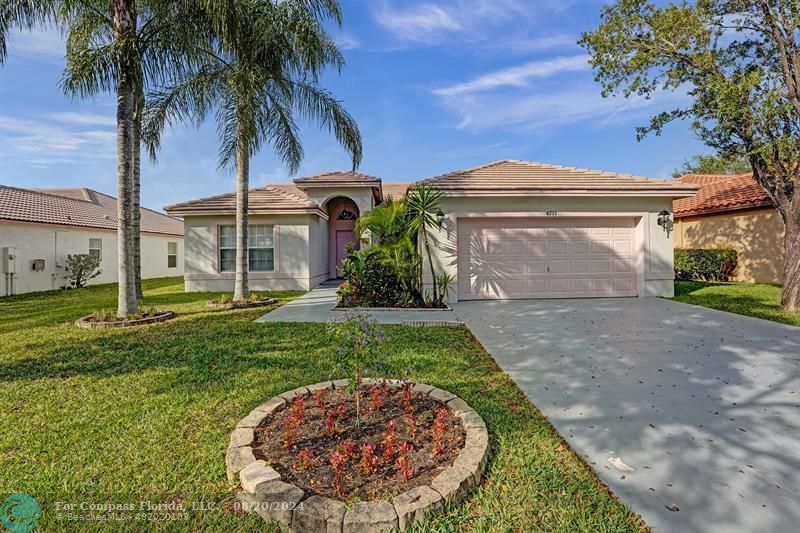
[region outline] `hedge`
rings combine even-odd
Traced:
[[[674,267],[676,280],[728,281],[736,268],[738,258],[736,250],[730,249],[682,249],[676,248],[674,252]]]

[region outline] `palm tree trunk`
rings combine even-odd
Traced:
[[[135,288],[131,282],[133,265],[131,250],[132,228],[131,208],[132,204],[132,161],[131,152],[134,93],[132,64],[128,58],[122,57],[118,65],[117,102],[117,185],[118,287],[118,298],[117,317],[122,318],[136,311],[137,306]],[[128,38],[133,31],[135,18],[133,0],[112,0],[114,37],[119,41]]]
[[[237,183],[236,198],[236,266],[235,279],[234,300],[244,300],[249,296],[248,279],[248,213],[249,159],[248,151],[244,141],[240,139],[237,147],[236,162]]]
[[[132,202],[131,209],[133,234],[132,238],[133,270],[133,278],[134,288],[137,300],[143,297],[141,281],[141,226],[140,193],[141,189],[140,178],[141,156],[141,146],[140,142],[143,104],[143,89],[140,81],[136,83],[135,100],[135,109],[133,122],[132,141],[131,149],[132,153]]]

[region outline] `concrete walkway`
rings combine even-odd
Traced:
[[[657,532],[800,532],[800,328],[659,299],[592,299],[460,302],[454,308],[477,338],[570,444],[614,491]]]
[[[337,302],[336,293],[339,283],[331,282],[326,282],[300,297],[295,299],[259,318],[256,322],[326,322],[347,316],[345,310],[333,310]],[[433,325],[441,325],[460,322],[452,310],[433,311],[429,310],[393,310],[389,311],[369,310],[364,312],[378,322],[384,324]]]

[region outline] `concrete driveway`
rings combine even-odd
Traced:
[[[622,500],[628,503],[655,531],[686,532],[779,532],[800,531],[800,328],[793,327],[659,299],[603,299],[595,300],[547,300],[467,302],[456,304],[455,312],[561,434]]]

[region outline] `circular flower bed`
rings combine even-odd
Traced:
[[[234,309],[240,309],[264,307],[274,304],[277,301],[271,297],[266,299],[253,301],[214,301],[208,302],[208,307],[211,309],[225,310]]]
[[[226,458],[229,479],[240,478],[241,490],[238,495],[243,509],[256,512],[269,522],[276,522],[297,531],[350,531],[403,529],[431,513],[441,512],[445,502],[457,502],[469,488],[477,484],[485,467],[488,451],[488,434],[482,418],[462,400],[448,392],[427,385],[393,381],[363,380],[361,390],[361,421],[356,425],[354,397],[347,389],[349,380],[341,380],[312,385],[282,394],[261,405],[241,421],[232,434]]]
[[[123,320],[116,319],[113,315],[97,314],[88,315],[79,319],[74,323],[79,327],[89,329],[120,328],[151,324],[167,321],[175,317],[175,313],[171,311],[143,311]]]

